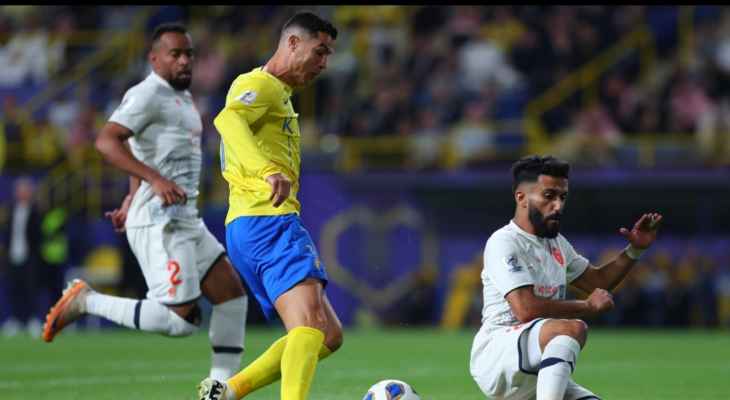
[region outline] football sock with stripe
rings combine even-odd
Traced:
[[[575,367],[580,348],[580,343],[568,335],[558,335],[548,342],[542,354],[537,380],[537,387],[536,400],[562,400],[565,392],[568,381]]]
[[[228,379],[240,369],[240,363],[243,352],[246,318],[248,306],[248,296],[241,296],[212,306],[212,310],[209,331],[209,338],[212,349],[212,362],[209,377],[221,381]]]
[[[198,326],[187,321],[176,314],[163,304],[150,300],[139,300],[106,295],[94,292],[89,294],[86,298],[86,313],[106,318],[116,323],[129,328],[150,332],[159,333],[170,336],[186,336],[197,330]]]

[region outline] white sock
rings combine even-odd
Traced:
[[[580,345],[578,341],[571,337],[566,335],[559,335],[550,340],[546,346],[542,354],[537,380],[537,389],[536,400],[563,400],[564,395],[568,381],[575,367],[578,355],[580,351]]]
[[[186,321],[161,303],[151,300],[140,300],[106,295],[93,292],[86,297],[86,307],[87,313],[103,317],[128,328],[174,336],[183,336],[191,333],[198,327]]]
[[[245,328],[248,304],[248,296],[242,296],[213,306],[209,330],[209,337],[212,348],[212,363],[209,377],[220,381],[225,381],[239,371],[243,350],[243,345],[245,334]]]

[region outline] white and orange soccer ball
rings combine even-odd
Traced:
[[[391,379],[387,379],[379,382],[370,387],[367,393],[363,398],[363,400],[421,400],[420,397],[414,389],[407,383],[399,380]]]

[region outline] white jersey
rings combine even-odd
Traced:
[[[589,261],[577,253],[569,242],[560,233],[555,239],[542,238],[524,231],[512,220],[510,223],[493,233],[486,243],[484,254],[484,265],[481,275],[483,290],[482,326],[480,335],[486,338],[495,330],[519,325],[520,323],[513,313],[505,297],[511,290],[532,284],[534,294],[539,297],[558,300],[565,299],[566,285],[580,276],[589,265]]]
[[[129,139],[131,150],[134,156],[148,166],[156,170],[164,177],[174,182],[186,192],[187,204],[162,207],[162,200],[154,194],[149,183],[143,180],[131,203],[126,220],[126,228],[146,226],[172,220],[194,220],[198,218],[197,201],[202,159],[201,144],[202,122],[189,91],[177,91],[164,79],[152,72],[147,78],[127,91],[120,105],[108,120],[124,126],[133,132],[134,136]]]

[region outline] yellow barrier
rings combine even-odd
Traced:
[[[566,77],[544,93],[527,104],[523,126],[528,138],[529,153],[541,153],[546,148],[549,136],[541,120],[542,115],[551,109],[556,107],[571,95],[581,90],[587,91],[592,89],[602,75],[629,53],[635,50],[640,51],[641,80],[647,79],[655,63],[655,49],[652,34],[644,24],[627,35],[616,44],[576,71]],[[590,102],[598,92],[593,90],[590,96],[585,96],[583,101]]]

